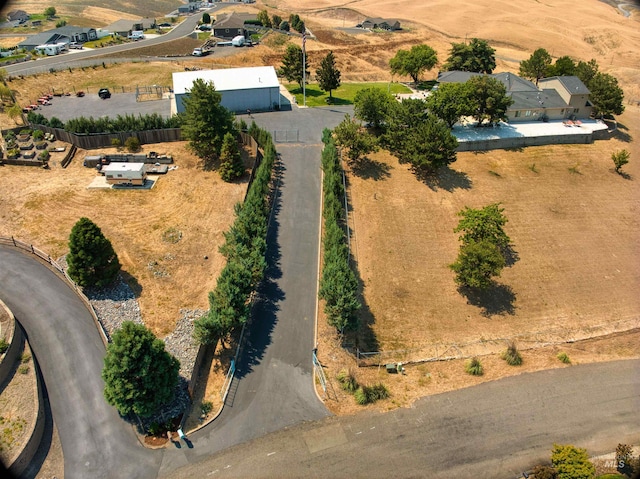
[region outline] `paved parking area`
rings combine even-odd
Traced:
[[[35,112],[43,114],[46,118],[56,117],[64,122],[80,116],[99,118],[100,117],[109,117],[114,118],[118,115],[132,114],[137,116],[139,114],[143,115],[157,113],[166,118],[170,117],[170,99],[163,99],[150,101],[136,102],[135,93],[119,93],[112,91],[111,98],[103,100],[99,98],[97,92],[88,94],[83,97],[70,96],[54,97],[51,101],[51,105],[41,107]]]

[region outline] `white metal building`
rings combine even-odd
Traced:
[[[183,99],[188,93],[197,78],[214,84],[215,88],[222,96],[221,105],[234,112],[241,113],[248,111],[268,111],[281,106],[279,88],[279,83],[274,66],[266,67],[255,67],[179,72],[173,73],[173,82],[174,98],[172,102],[172,114],[179,113],[184,111]]]

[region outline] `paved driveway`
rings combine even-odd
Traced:
[[[63,449],[65,478],[151,478],[156,476],[161,453],[145,449],[137,440],[130,425],[121,419],[114,408],[108,405],[102,395],[103,385],[101,374],[105,349],[88,310],[72,289],[54,273],[35,259],[10,247],[0,246],[0,297],[13,312],[26,331],[35,357],[42,371]]]

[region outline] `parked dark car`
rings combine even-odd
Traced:
[[[103,88],[99,90],[98,94],[101,99],[107,99],[111,97],[111,94],[108,88]]]
[[[212,29],[211,25],[205,24],[201,25],[197,28],[201,31],[211,31]]]

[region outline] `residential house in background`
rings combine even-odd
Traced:
[[[142,18],[137,20],[119,20],[103,28],[113,34],[124,37],[128,37],[132,31],[142,31],[157,28],[157,23],[155,18]]]
[[[213,26],[213,36],[216,37],[228,39],[232,39],[239,35],[246,36],[246,30],[244,25],[245,17],[239,14],[234,12],[227,14],[219,15],[216,20]]]
[[[390,19],[376,18],[371,17],[365,19],[361,24],[362,28],[371,29],[382,29],[390,31],[401,30],[400,22],[394,19]]]
[[[11,22],[17,22],[20,24],[24,23],[28,21],[30,17],[24,10],[16,10],[9,12],[7,15],[7,20]]]
[[[64,44],[68,44],[72,42],[84,43],[98,38],[97,32],[94,28],[86,27],[79,27],[68,25],[61,27],[36,34],[30,36],[18,44],[19,47],[30,51],[34,50],[37,46],[45,45]]]

